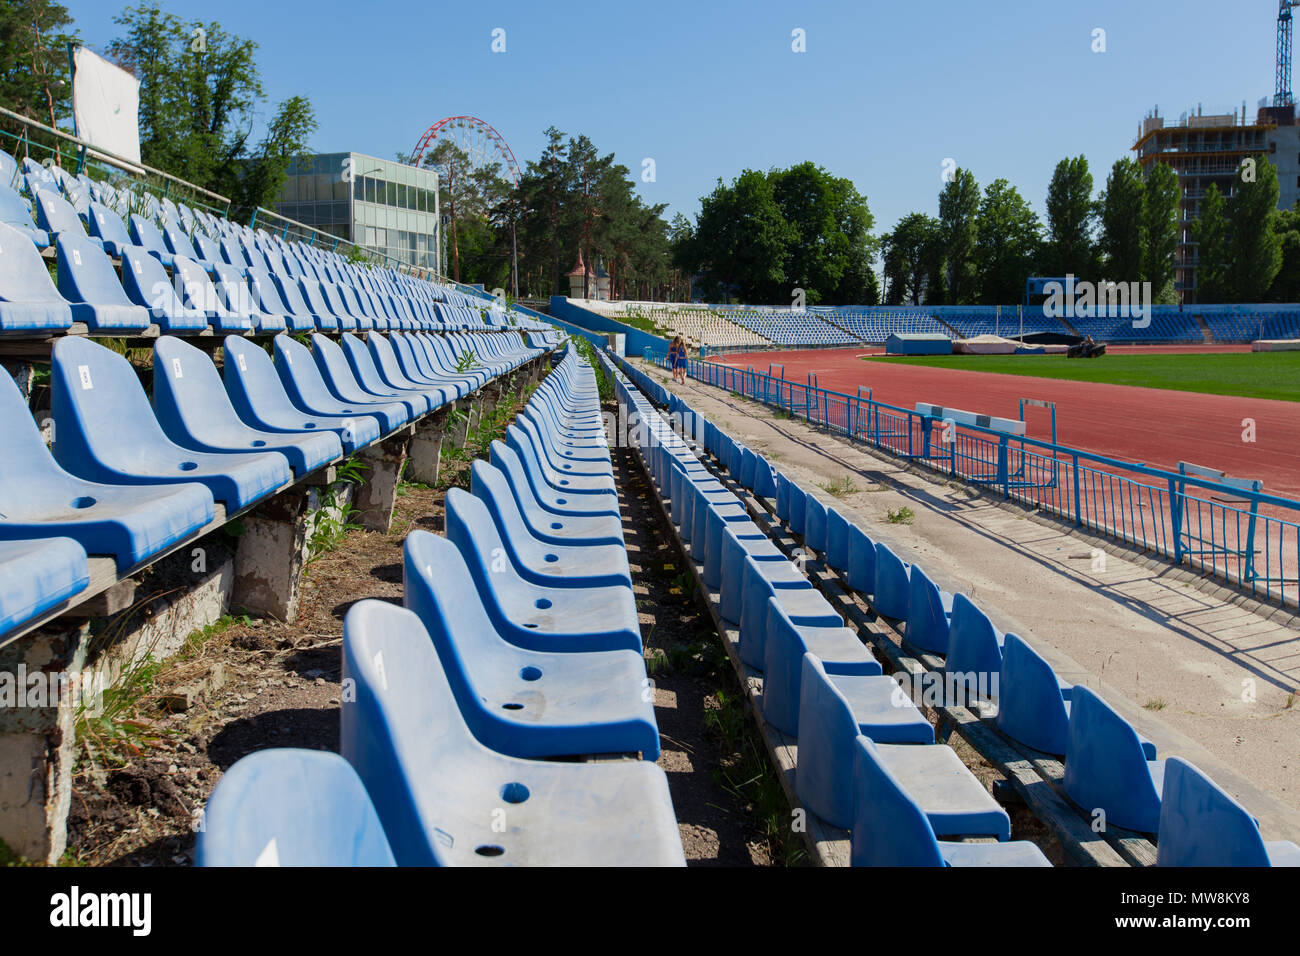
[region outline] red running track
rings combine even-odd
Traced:
[[[920,401],[1013,419],[1019,418],[1019,398],[1033,398],[1056,402],[1059,443],[1114,458],[1175,470],[1180,459],[1227,472],[1230,476],[1263,479],[1265,493],[1300,499],[1300,403],[950,369],[929,368],[899,363],[862,361],[862,356],[883,354],[881,349],[846,349],[730,354],[713,359],[726,365],[766,372],[770,364],[785,364],[785,378],[803,384],[812,372],[821,387],[856,396],[859,385],[872,387],[874,400],[909,409]],[[1029,437],[1051,439],[1046,410],[1029,409]],[[1242,442],[1244,418],[1254,419],[1257,439],[1253,444]]]

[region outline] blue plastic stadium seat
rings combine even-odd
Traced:
[[[253,752],[236,762],[222,776],[207,803],[196,843],[196,865],[206,867],[288,866],[293,867],[394,867],[395,861],[372,801],[352,766],[339,755],[329,752],[275,748]]]
[[[57,425],[52,447],[56,460],[67,470],[86,479],[113,484],[173,484],[196,482],[205,485],[230,513],[267,496],[290,481],[292,476],[287,459],[281,454],[215,454],[192,451],[170,442],[159,426],[132,365],[122,356],[87,340],[64,337],[55,344],[52,367],[52,415]]]
[[[1002,732],[1026,745],[1050,754],[1063,755],[1067,750],[1070,705],[1063,695],[1059,680],[1049,664],[1016,634],[1007,634],[1004,642],[998,691],[997,723]]]
[[[483,607],[472,598],[475,588],[464,560],[454,543],[421,530],[407,536],[404,551],[405,606],[416,612],[435,645],[465,721],[476,738],[497,752],[519,757],[547,757],[640,752],[650,761],[658,758],[659,742],[643,659],[638,652],[626,649],[570,653],[526,650],[513,645],[498,634]]]
[[[148,309],[152,320],[164,334],[204,331],[208,326],[207,317],[202,311],[191,309],[182,302],[160,262],[141,247],[126,244],[120,251],[122,266],[122,285],[130,302]]]
[[[69,301],[74,321],[84,322],[91,331],[144,331],[153,323],[149,310],[130,301],[107,254],[97,245],[82,235],[64,231],[56,241],[59,279],[58,292]]]
[[[910,566],[903,562],[884,543],[876,542],[875,579],[872,596],[873,609],[880,615],[894,619],[907,620],[910,590]]]
[[[107,485],[84,481],[65,472],[55,463],[14,382],[7,376],[0,376],[0,438],[6,450],[6,462],[0,473],[0,540],[68,537],[77,541],[89,555],[113,556],[120,571],[127,570],[204,527],[213,517],[213,497],[206,488],[195,483],[167,488]]]
[[[72,312],[68,303],[57,291],[41,256],[24,234],[0,221],[0,331],[56,331],[69,328],[73,322]]]
[[[351,333],[344,333],[341,338],[341,347],[350,368],[358,383],[369,393],[376,396],[389,395],[394,397],[407,396],[418,396],[423,399],[429,409],[438,409],[454,401],[460,394],[460,390],[451,384],[443,386],[420,385],[398,376],[390,380],[376,363],[372,353],[363,342]],[[379,339],[380,335],[376,334],[370,338]]]
[[[868,686],[879,692],[883,685],[872,680],[882,675],[882,669],[853,630],[844,627],[842,621],[832,626],[801,624],[791,616],[782,602],[789,592],[769,597],[764,648],[762,711],[764,720],[785,734],[800,737],[800,700],[804,654],[815,655],[828,672],[848,678],[865,679]],[[884,702],[889,705],[889,688],[884,687]],[[824,613],[835,613],[822,597],[825,608]]]
[[[826,514],[826,529],[825,564],[832,569],[841,572],[847,572],[849,565],[849,539],[850,525],[846,518],[833,508],[828,508]]]
[[[909,791],[903,777],[882,755],[886,745],[878,746],[865,736],[856,738],[854,749],[854,817],[851,829],[851,866],[974,866],[1043,867],[1051,864],[1034,844],[1026,842],[970,843],[938,842],[931,819],[918,801]],[[948,750],[940,747],[924,747],[907,750]]]
[[[745,561],[747,556],[760,563],[785,563],[787,560],[780,550],[764,535],[751,525],[754,533],[743,527],[724,526],[721,548],[721,578],[717,587],[720,596],[719,613],[724,620],[739,626],[743,607],[743,588]]]
[[[315,362],[311,352],[306,346],[282,334],[274,338],[275,366],[285,390],[294,404],[301,410],[313,415],[368,417],[377,422],[383,435],[406,423],[410,417],[408,408],[402,403],[377,399],[370,401],[341,401],[333,394]]]
[[[411,391],[399,392],[385,388],[382,393],[369,392],[358,380],[341,347],[331,339],[319,333],[313,333],[311,355],[318,367],[322,379],[333,396],[340,401],[347,403],[370,402],[388,402],[399,403],[405,408],[408,420],[417,419],[431,408],[432,400],[428,395]]]
[[[818,658],[810,653],[803,658],[800,669],[801,683],[799,722],[800,734],[795,788],[803,806],[833,825],[847,829],[853,822],[853,745],[859,735],[870,736],[877,744],[934,744],[934,729],[893,678],[880,676],[839,676],[829,673]]]
[[[86,230],[74,207],[65,199],[54,191],[49,189],[36,189],[34,197],[37,226],[48,234],[51,241],[60,235],[69,235],[81,239],[86,239],[97,247],[102,248],[102,241],[92,238],[87,239]]]
[[[184,306],[204,314],[214,331],[227,332],[253,332],[253,321],[251,316],[233,311],[228,307],[203,266],[182,254],[175,254],[172,260],[175,284]]]
[[[874,541],[860,528],[851,524],[848,528],[848,537],[847,541],[848,559],[846,578],[849,587],[867,596],[873,595],[875,586],[876,550]]]
[[[1108,824],[1146,833],[1157,833],[1159,826],[1165,760],[1148,759],[1139,736],[1130,724],[1086,686],[1075,686],[1071,699],[1065,763],[1064,786],[1069,797],[1087,813],[1103,810]]]
[[[988,617],[964,594],[956,594],[953,599],[944,671],[959,696],[958,705],[982,697],[994,701],[998,700],[998,685],[1001,680],[1003,635],[992,624]]]
[[[1157,844],[1157,865],[1180,867],[1300,867],[1300,847],[1289,841],[1264,842],[1257,822],[1246,809],[1192,764],[1178,757],[1170,757],[1165,767]]]
[[[178,445],[198,451],[217,453],[273,451],[285,456],[299,479],[343,456],[343,449],[339,437],[333,432],[304,433],[293,435],[256,429],[242,422],[228,397],[216,368],[205,353],[174,337],[164,336],[155,343],[154,410],[164,433]]]
[[[933,583],[917,564],[910,567],[908,609],[906,619],[905,637],[908,643],[917,649],[938,654],[948,654],[949,623],[952,609],[953,595],[942,591]]]
[[[75,540],[62,537],[48,537],[42,540],[28,541],[0,541],[0,634],[6,633],[85,590],[90,580],[86,552]]]
[[[287,317],[280,313],[267,312],[259,305],[257,296],[252,292],[239,269],[223,261],[212,262],[212,271],[216,278],[214,286],[220,303],[231,315],[249,319],[257,332],[273,334],[287,329]]]
[[[477,460],[471,463],[472,493],[483,500],[493,512],[507,501],[512,501],[532,536],[540,541],[564,545],[609,545],[621,549],[625,548],[621,518],[604,515],[563,515],[548,512],[535,498],[528,484],[513,485],[504,472],[488,462]]]
[[[574,763],[528,760],[498,754],[474,738],[461,713],[432,639],[412,639],[423,627],[413,612],[369,599],[350,608],[344,623],[344,678],[356,687],[356,701],[342,710],[341,751],[358,772],[374,802],[399,865],[684,865],[684,855],[664,772],[649,761]]]
[[[50,237],[45,231],[38,228],[32,218],[26,202],[15,192],[6,185],[0,183],[0,225],[6,226],[36,249],[46,248],[50,243]]]
[[[769,599],[778,596],[784,613],[797,625],[812,627],[843,627],[843,620],[804,576],[791,563],[758,561],[746,554],[742,574],[742,600],[738,652],[744,664],[760,670],[765,666],[766,640],[769,624]]]
[[[100,240],[105,250],[111,255],[120,257],[124,248],[133,244],[126,226],[118,214],[99,202],[90,202],[88,217],[89,234]]]
[[[165,266],[169,267],[173,265],[173,253],[167,248],[164,238],[156,225],[147,218],[137,213],[132,213],[129,217],[129,234],[134,244],[142,247],[150,254],[156,257]]]

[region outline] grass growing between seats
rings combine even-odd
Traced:
[[[927,367],[1196,392],[1201,393],[1300,402],[1300,352],[1244,353],[1209,354],[1110,354],[1097,359],[1071,359],[1061,355],[888,356],[867,356],[862,361],[896,363]]]

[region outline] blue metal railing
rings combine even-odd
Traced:
[[[954,477],[1000,491],[1003,497],[1070,521],[1075,527],[1091,531],[1223,579],[1251,595],[1293,606],[1300,605],[1300,502],[1207,479],[1099,455],[1052,442],[1012,435],[974,425],[960,425],[874,400],[870,394],[853,396],[818,387],[815,378],[804,384],[757,371],[691,359],[687,372],[692,378],[776,408],[789,415]],[[646,359],[666,368],[663,357],[647,353]]]

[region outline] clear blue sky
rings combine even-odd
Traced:
[[[1060,157],[1086,154],[1100,190],[1110,165],[1129,150],[1142,117],[1154,106],[1173,119],[1202,103],[1207,112],[1227,112],[1273,93],[1277,0],[1094,0],[1074,3],[1004,0],[983,3],[835,0],[797,4],[772,0],[670,0],[610,3],[484,0],[285,3],[278,0],[164,0],[162,6],[185,19],[212,20],[256,41],[269,104],[297,92],[311,98],[321,125],[311,145],[319,151],[354,150],[387,158],[412,147],[431,122],[463,112],[480,116],[502,132],[522,164],[539,154],[546,126],[588,135],[603,153],[612,151],[639,179],[643,157],[656,160],[657,181],[639,184],[643,197],[694,217],[700,196],[746,167],[765,168],[812,160],[853,181],[868,198],[880,232],[914,209],[935,214],[943,160],[951,157],[985,184],[999,176],[1010,180],[1042,215],[1047,184]],[[101,51],[116,34],[117,0],[64,0],[89,47]],[[506,30],[506,53],[491,52],[493,28]],[[1105,29],[1107,52],[1092,53],[1093,29]],[[793,29],[806,31],[806,53],[791,52]]]

